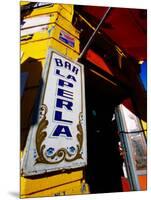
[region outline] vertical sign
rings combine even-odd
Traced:
[[[83,66],[79,63],[73,61],[57,52],[53,50],[49,49],[45,70],[43,76],[43,85],[40,105],[39,110],[38,122],[34,125],[32,125],[29,134],[23,158],[22,167],[23,175],[27,176],[37,174],[64,169],[76,168],[80,167],[85,166],[87,162],[86,137],[86,122],[85,105],[84,82],[84,71]]]

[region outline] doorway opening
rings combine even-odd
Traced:
[[[88,164],[86,168],[86,180],[89,185],[90,193],[97,193],[118,192],[122,192],[122,185],[121,178],[123,175],[123,159],[120,154],[119,147],[120,138],[118,133],[116,121],[114,112],[115,108],[127,95],[125,91],[114,82],[101,77],[101,75],[96,71],[87,68],[85,71],[85,82],[86,104],[87,130],[87,142],[88,160]]]

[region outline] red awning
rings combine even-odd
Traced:
[[[89,49],[86,54],[86,56],[87,60],[88,60],[100,68],[106,72],[111,75],[113,75],[112,71],[110,70],[108,66],[102,58],[91,49]]]
[[[102,31],[108,35],[124,52],[138,60],[143,60],[147,59],[147,11],[142,9],[138,9],[118,8],[112,8],[111,12],[110,13],[107,17],[103,25],[102,26]],[[89,22],[96,27],[99,22],[107,9],[107,7],[84,6],[82,6],[81,10],[82,12],[86,17]]]

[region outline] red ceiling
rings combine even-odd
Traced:
[[[134,57],[138,60],[143,60],[147,59],[147,11],[145,10],[139,9],[117,8],[112,8],[111,12],[110,12],[105,21],[102,27],[102,31],[106,33],[124,52]],[[98,24],[100,20],[104,14],[108,7],[83,6],[82,10],[86,15],[88,19],[91,23],[96,25],[96,21]]]

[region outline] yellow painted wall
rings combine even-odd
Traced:
[[[23,154],[30,126],[31,121],[31,117],[36,97],[38,92],[42,70],[44,69],[47,52],[49,47],[56,49],[56,50],[74,60],[78,58],[79,52],[79,34],[77,30],[72,26],[73,9],[73,5],[62,5],[56,4],[50,7],[48,6],[43,7],[34,9],[33,11],[24,16],[24,18],[28,18],[36,16],[44,15],[46,14],[50,16],[50,21],[48,24],[48,29],[41,32],[34,33],[32,37],[27,35],[21,38],[21,72],[28,72],[28,78],[24,92],[24,93],[21,99],[21,159]],[[83,170],[72,170],[67,173],[63,172],[56,172],[29,178],[21,176],[21,198],[31,197],[56,196],[61,195],[82,194],[89,193],[88,187],[85,183],[84,179]],[[59,35],[61,30],[64,30],[70,34],[74,38],[75,42],[75,46],[72,48],[71,46],[67,45],[59,40]]]
[[[144,132],[147,138],[147,122],[146,122],[142,120],[141,121],[141,125],[142,123],[143,130],[146,130]]]
[[[47,6],[34,9],[32,12],[27,14],[25,18],[29,18],[31,17],[38,16],[46,14],[50,14],[51,12],[51,14],[55,12],[59,13],[60,15],[64,17],[67,21],[72,22],[73,12],[73,5],[59,4],[55,4],[52,6]]]
[[[31,2],[25,1],[21,1],[20,4],[22,6],[24,6],[30,3]]]

